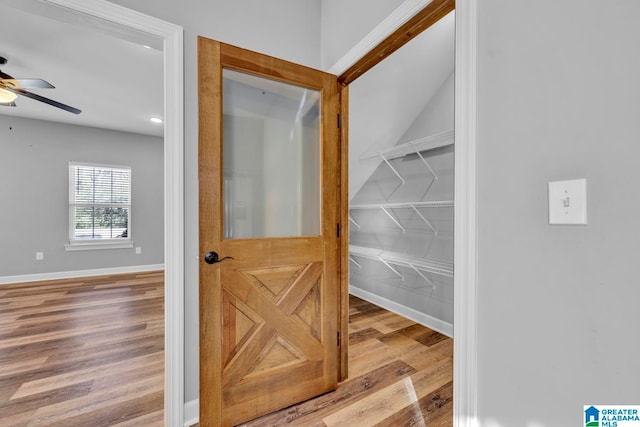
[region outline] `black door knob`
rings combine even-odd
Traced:
[[[207,253],[206,253],[204,258],[205,262],[209,264],[213,264],[217,262],[219,262],[219,256],[216,252],[212,251]]]
[[[214,251],[210,251],[205,254],[204,259],[206,263],[211,264],[222,262],[224,260],[229,259],[233,259],[233,257],[228,256],[221,259],[219,257],[218,253]]]

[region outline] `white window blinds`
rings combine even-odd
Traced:
[[[69,180],[70,184],[69,199],[70,227],[70,239],[71,243],[130,240],[131,231],[130,226],[131,194],[131,171],[130,167],[93,165],[89,164],[69,163]]]

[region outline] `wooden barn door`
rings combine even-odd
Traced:
[[[326,73],[200,37],[199,48],[200,323],[200,426],[235,425],[334,389],[338,382],[340,361],[339,198],[340,171],[339,91],[336,77]]]

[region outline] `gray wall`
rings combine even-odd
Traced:
[[[390,211],[407,230],[403,233],[382,210],[351,210],[351,215],[362,228],[350,225],[350,244],[380,249],[453,263],[453,207],[442,208],[420,208],[421,212],[438,231],[436,235],[412,209],[394,209]],[[453,200],[453,146],[422,152],[425,159],[437,174],[439,178],[429,187],[434,177],[416,154],[390,160],[406,181],[403,185],[386,163],[381,163],[351,201],[352,205],[372,203]],[[406,307],[453,325],[453,279],[448,277],[426,273],[434,287],[409,268],[395,267],[403,275],[404,281],[381,262],[356,256],[360,268],[352,263],[350,267],[350,286],[364,290]],[[398,141],[400,144],[453,129],[454,105],[453,73],[419,114],[415,121]]]
[[[0,248],[0,276],[7,276],[141,265],[160,264],[164,263],[163,246],[163,142],[162,138],[0,115],[0,198],[4,206],[0,210],[0,222],[3,226]],[[142,247],[142,254],[136,255],[133,248],[65,252],[64,244],[68,244],[69,181],[67,164],[71,161],[132,166],[132,202],[131,219],[132,237],[136,246]],[[36,261],[35,252],[44,252],[44,260]]]
[[[320,0],[275,0],[267,1],[245,0],[188,0],[179,2],[171,0],[150,1],[126,0],[111,0],[113,2],[181,26],[184,30],[185,102],[185,402],[197,399],[199,394],[198,347],[199,334],[198,313],[198,229],[198,174],[197,157],[198,135],[197,85],[197,36],[200,35],[302,64],[318,68],[320,63]]]
[[[605,2],[591,0],[539,1],[479,0],[478,68],[479,78],[478,164],[479,290],[478,344],[479,415],[482,426],[530,426],[561,427],[581,424],[584,404],[638,404],[640,400],[640,365],[638,259],[640,255],[640,192],[636,175],[640,156],[640,57],[638,53],[640,2],[633,0]],[[547,181],[586,177],[588,181],[588,226],[550,226],[547,222]]]

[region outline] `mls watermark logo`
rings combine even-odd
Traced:
[[[640,405],[625,406],[619,405],[584,405],[584,413],[585,427],[640,427]]]
[[[584,412],[585,412],[585,427],[599,427],[599,417],[600,411],[596,408],[593,406],[589,406],[591,407],[586,408]]]

